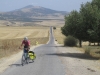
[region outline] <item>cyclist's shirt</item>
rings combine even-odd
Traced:
[[[23,39],[22,44],[24,44],[24,48],[28,48],[30,45],[30,41],[28,40],[29,41],[24,41]]]

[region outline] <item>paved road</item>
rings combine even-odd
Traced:
[[[29,65],[21,66],[20,64],[20,60],[14,64],[11,65],[4,73],[0,74],[1,75],[65,75],[65,68],[63,64],[62,65],[61,61],[58,56],[51,55],[54,54],[57,52],[57,48],[55,47],[56,45],[54,43],[54,39],[52,29],[50,26],[50,38],[48,44],[42,45],[36,48],[35,48],[34,52],[35,51],[37,57],[35,61],[32,63],[27,64]]]

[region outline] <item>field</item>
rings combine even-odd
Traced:
[[[59,44],[63,44],[65,37],[61,32],[61,28],[59,27],[57,27],[54,31],[54,36],[56,40]]]
[[[21,22],[15,21],[10,21],[4,20],[0,20],[0,58],[5,56],[6,55],[12,55],[10,54],[15,53],[20,50],[17,48],[20,46],[21,42],[25,36],[27,36],[31,42],[32,47],[34,45],[36,45],[36,41],[38,41],[39,44],[46,44],[48,42],[49,38],[49,27],[52,26],[62,27],[60,26],[64,25],[64,20],[58,20],[54,19],[56,20],[43,20],[40,22],[25,22],[19,21]]]
[[[2,27],[4,26],[0,27],[0,58],[6,56],[4,55],[9,55],[18,51],[20,50],[18,49],[24,37],[27,36],[29,39],[31,43],[31,46],[36,45],[36,41],[38,41],[39,44],[46,44],[49,38],[49,27],[36,27],[32,26],[28,27],[30,26],[26,27],[28,26],[24,27],[15,27],[7,26],[9,27],[6,26]]]
[[[21,42],[25,36],[27,36],[31,42],[31,44],[32,46],[36,44],[36,42],[37,40],[39,44],[43,44],[47,43],[47,42],[49,39],[49,27],[52,26],[62,27],[60,26],[64,25],[64,20],[55,20],[57,19],[53,20],[48,20],[44,19],[44,20],[37,22],[33,21],[35,22],[25,22],[19,21],[21,22],[17,21],[4,20],[0,20],[0,58],[5,56],[6,55],[4,54],[9,55],[18,51],[19,51],[18,47],[20,46]]]
[[[63,20],[58,20],[54,19],[56,20],[38,20],[35,22],[36,21],[32,22],[25,22],[19,21],[21,22],[14,21],[10,21],[0,20],[0,26],[55,26],[60,27],[64,25],[64,20],[62,19]],[[38,21],[40,22],[37,22]]]
[[[84,47],[81,48],[77,47],[77,49],[82,51],[87,54],[91,55],[91,56],[96,58],[100,58],[100,46],[93,46],[93,43],[91,43],[91,46],[88,46],[89,44],[88,40],[87,42],[82,42],[82,46]],[[54,30],[54,36],[55,38],[59,44],[64,44],[64,40],[66,37],[61,33],[61,29],[62,28],[58,27]]]
[[[5,56],[5,54],[8,55],[12,54],[10,53],[14,53],[20,50],[18,48],[21,43],[21,42],[26,35],[29,39],[30,41],[31,39],[31,44],[32,46],[36,44],[36,40],[37,42],[38,40],[39,44],[43,44],[47,43],[47,42],[49,38],[49,26],[53,26],[57,28],[54,31],[54,36],[56,40],[59,44],[63,44],[64,39],[66,38],[61,32],[61,28],[64,24],[64,20],[44,20],[41,22],[18,22],[4,21],[0,21],[0,58]],[[84,52],[89,54],[93,56],[94,57],[99,57],[100,59],[100,47],[98,46],[88,46],[89,42],[88,41],[86,42],[82,42],[83,47],[81,48],[76,48],[83,51],[84,51]]]

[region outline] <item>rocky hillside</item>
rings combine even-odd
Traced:
[[[23,21],[29,20],[30,21],[34,19],[56,19],[54,18],[59,19],[60,19],[69,13],[65,11],[58,11],[46,8],[38,6],[34,6],[30,5],[29,6],[23,7],[23,8],[8,12],[0,13],[0,19],[3,20],[1,19],[7,20],[5,19],[14,20],[25,20]]]

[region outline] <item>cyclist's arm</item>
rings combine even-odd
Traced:
[[[30,50],[30,41],[28,41],[28,47]]]
[[[19,48],[21,49],[24,44],[23,41],[22,42]]]

